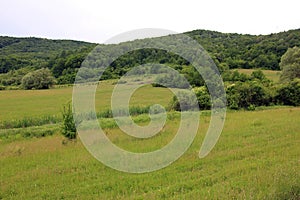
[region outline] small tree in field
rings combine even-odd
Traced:
[[[74,120],[72,111],[72,107],[70,103],[67,103],[69,104],[63,106],[62,115],[63,119],[62,128],[62,133],[66,138],[71,139],[76,139],[76,126]]]
[[[32,72],[30,72],[23,77],[21,81],[22,87],[25,89],[48,89],[54,84],[55,80],[51,73],[51,71],[47,68],[43,68]]]

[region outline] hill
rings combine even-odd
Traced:
[[[281,56],[285,53],[287,49],[296,46],[300,46],[300,29],[295,30],[290,30],[290,31],[267,35],[247,35],[215,32],[213,31],[197,30],[189,32],[187,34],[197,40],[211,55],[217,64],[219,63],[223,63],[227,64],[230,68],[259,68],[275,70],[279,70],[279,64]]]
[[[0,73],[0,78],[4,80],[0,84],[5,85],[20,85],[20,78],[30,71],[46,67],[50,69],[57,80],[57,84],[73,83],[77,70],[81,65],[86,56],[98,44],[67,40],[54,40],[35,38],[24,38],[0,37]],[[289,47],[300,46],[300,29],[268,35],[248,35],[232,33],[222,33],[214,31],[204,30],[196,30],[185,33],[200,43],[209,53],[222,73],[226,69],[233,69],[237,68],[252,69],[258,68],[272,70],[279,70],[279,63],[282,56]],[[188,66],[190,64],[178,56],[160,50],[148,49],[131,52],[114,61],[111,65],[112,69],[108,70],[103,79],[117,78],[125,73],[132,67],[150,62],[169,64],[175,68]],[[96,65],[101,61],[95,60],[94,64]],[[7,76],[1,75],[10,72]],[[16,73],[15,70],[21,70]],[[12,81],[10,77],[14,77]]]
[[[41,68],[42,66],[46,66],[50,60],[56,57],[60,52],[65,51],[72,51],[76,50],[78,52],[90,50],[97,45],[85,42],[68,40],[52,40],[32,37],[28,38],[17,38],[4,36],[0,36],[0,73],[6,73],[9,71],[27,67]]]

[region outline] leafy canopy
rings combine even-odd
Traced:
[[[282,56],[280,64],[280,67],[282,71],[281,78],[282,81],[286,81],[288,82],[293,80],[296,78],[300,78],[300,49],[299,47],[295,47],[293,48],[289,48],[286,53]]]

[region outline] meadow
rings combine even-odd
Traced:
[[[72,100],[72,95],[73,87],[62,87],[49,90],[17,90],[13,91],[11,90],[1,91],[0,96],[0,105],[1,109],[0,118],[0,122],[5,121],[22,119],[25,117],[32,118],[53,115],[59,115],[64,104],[66,104]],[[151,103],[157,103],[166,106],[172,97],[172,93],[166,88],[153,88],[150,84],[140,88],[135,92],[130,101],[130,105],[141,106],[148,106],[153,104]],[[95,99],[96,99],[96,111],[106,110],[110,108],[110,103],[111,99],[110,97],[115,85],[115,80],[103,81],[100,86],[98,86]]]
[[[300,199],[300,107],[270,107],[259,109],[255,111],[228,111],[224,129],[218,143],[208,156],[202,159],[198,157],[200,147],[208,127],[210,120],[209,112],[203,110],[200,120],[200,125],[196,138],[186,153],[179,159],[166,168],[154,172],[141,174],[131,174],[117,171],[105,166],[94,158],[85,148],[79,138],[75,141],[68,141],[60,133],[60,127],[59,123],[46,124],[21,128],[0,129],[0,199]],[[42,116],[55,116],[59,118],[62,105],[71,100],[72,87],[65,87],[48,90],[17,91],[0,91],[0,122],[16,120],[42,119]],[[105,131],[107,135],[113,143],[125,149],[135,152],[143,152],[152,151],[165,145],[172,139],[178,127],[179,121],[178,113],[172,111],[165,127],[160,134],[148,139],[137,139],[126,135],[116,127],[107,125],[112,123],[112,119],[104,119],[99,121],[106,125]],[[145,86],[136,91],[131,100],[131,105],[144,106],[159,103],[166,106],[172,97],[171,93],[165,88],[154,88],[150,86]],[[110,99],[108,97],[114,86],[113,81],[106,81],[96,93],[96,110],[100,111],[109,108]],[[144,114],[132,118],[143,125],[147,125],[148,115]]]

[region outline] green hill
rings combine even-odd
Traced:
[[[217,63],[225,63],[231,68],[259,68],[275,70],[279,70],[279,64],[281,56],[284,54],[289,47],[300,46],[300,29],[268,35],[247,35],[213,32],[214,31],[197,30],[186,33],[198,41],[211,55]]]
[[[79,41],[65,40],[53,40],[30,37],[32,38],[18,38],[2,36],[0,38],[0,73],[6,73],[11,70],[14,70],[26,67],[40,68],[47,65],[49,61],[57,56],[60,52],[65,51],[74,51],[74,53],[80,51],[87,51],[92,49],[97,44],[93,44]]]
[[[35,38],[24,38],[0,37],[0,71],[0,78],[5,79],[13,77],[19,77],[18,81],[10,80],[1,82],[2,85],[18,85],[21,77],[30,71],[45,67],[49,68],[57,79],[58,84],[73,83],[77,71],[86,56],[97,44],[67,40],[54,40]],[[272,70],[279,70],[279,63],[282,56],[289,47],[300,46],[300,29],[268,35],[254,35],[230,33],[222,33],[214,31],[202,30],[196,30],[186,33],[201,44],[209,53],[217,65],[221,69],[233,69],[237,68],[252,69],[256,68]],[[114,61],[111,65],[112,68],[106,73],[103,79],[117,78],[125,73],[132,67],[150,62],[169,64],[175,68],[189,65],[190,64],[178,56],[160,50],[144,49],[143,50],[131,52]],[[96,58],[94,65],[96,66],[100,61]],[[1,74],[10,72],[7,76]],[[16,73],[15,70],[21,70]]]

